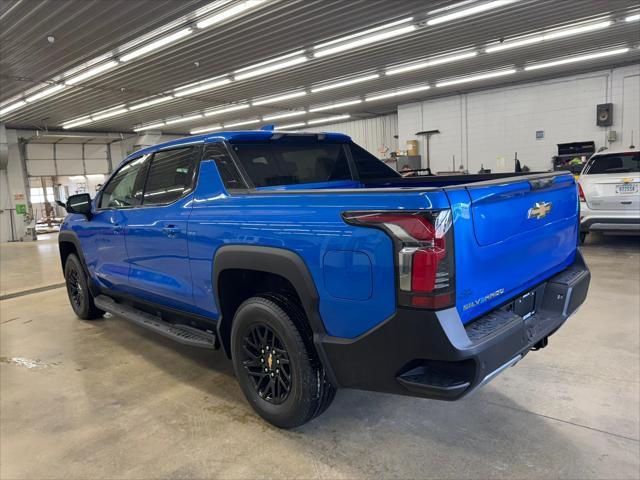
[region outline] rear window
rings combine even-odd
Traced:
[[[381,179],[393,177],[399,177],[398,173],[383,162],[361,147],[355,144],[351,144],[350,146],[353,158],[361,180],[366,180]]]
[[[631,153],[599,155],[591,158],[584,170],[583,174],[595,174],[618,173],[640,172],[640,152],[634,152]]]
[[[343,144],[337,143],[306,143],[282,142],[242,143],[238,142],[233,144],[233,148],[246,172],[256,187],[264,187],[296,184],[317,183],[351,179],[351,176]]]

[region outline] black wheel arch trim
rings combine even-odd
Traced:
[[[64,243],[70,243],[74,245],[75,250],[87,279],[87,283],[92,294],[95,296],[99,294],[99,289],[93,280],[89,272],[83,252],[80,241],[76,233],[71,231],[61,231],[58,236],[58,243],[60,251],[60,258],[63,271],[64,273],[65,263],[62,255],[61,244]]]
[[[313,333],[314,345],[327,375],[334,385],[337,384],[327,357],[324,352],[322,341],[327,335],[319,310],[319,296],[313,279],[304,260],[295,252],[283,248],[247,245],[224,245],[217,250],[214,257],[214,264],[212,278],[214,289],[215,301],[221,316],[218,323],[218,336],[222,340],[222,330],[231,319],[223,319],[219,292],[219,284],[218,280],[222,272],[231,269],[243,269],[270,273],[281,276],[291,283],[299,297]],[[226,354],[230,356],[227,346],[221,341]]]

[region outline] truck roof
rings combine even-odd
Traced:
[[[274,134],[294,134],[298,135],[303,134],[316,135],[320,134],[325,135],[327,139],[347,142],[352,139],[345,134],[332,132],[302,132],[298,131],[294,132],[263,130],[248,130],[244,131],[235,131],[215,132],[181,138],[158,144],[138,150],[130,154],[123,162],[128,160],[133,157],[142,154],[152,153],[163,149],[185,145],[200,143],[211,143],[228,140],[271,140]]]

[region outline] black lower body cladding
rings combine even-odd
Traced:
[[[575,262],[566,269],[526,293],[535,293],[535,301],[531,303],[533,314],[527,312],[523,317],[521,309],[524,294],[512,299],[500,309],[479,318],[467,325],[463,325],[455,308],[433,312],[403,308],[399,308],[395,315],[373,330],[355,339],[322,338],[322,347],[338,384],[342,387],[449,400],[459,399],[494,377],[505,368],[514,364],[532,349],[544,346],[547,340],[585,300],[590,281],[590,273],[579,251]]]

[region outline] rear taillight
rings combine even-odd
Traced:
[[[579,199],[581,202],[585,202],[586,201],[585,197],[584,192],[580,183],[577,183],[578,189]]]
[[[426,211],[400,212],[396,211],[376,211],[344,212],[343,217],[348,224],[378,228],[386,231],[393,240],[396,254],[398,289],[398,301],[400,305],[420,308],[439,309],[451,306],[455,303],[454,261],[451,210],[430,210]]]

